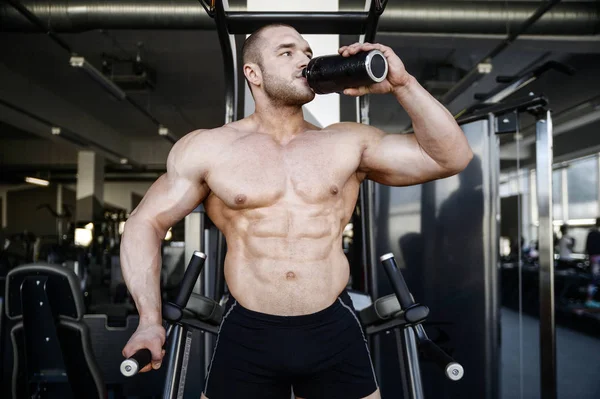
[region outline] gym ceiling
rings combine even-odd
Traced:
[[[21,184],[25,175],[36,175],[59,182],[76,182],[77,150],[92,149],[105,155],[107,160],[106,180],[155,180],[164,170],[166,157],[173,141],[194,129],[216,127],[223,124],[225,114],[223,61],[215,25],[197,0],[152,1],[95,1],[83,0],[43,1],[21,0],[24,5],[56,32],[57,37],[98,70],[112,75],[131,100],[119,100],[86,73],[70,65],[71,54],[29,22],[6,1],[0,5],[0,184]],[[496,82],[498,76],[517,77],[550,62],[555,66],[510,96],[510,100],[533,94],[548,96],[553,114],[555,137],[555,160],[600,152],[600,1],[561,1],[491,61],[491,72],[463,87],[450,100],[446,94],[544,2],[540,1],[427,1],[390,0],[379,24],[378,42],[392,47],[405,63],[407,70],[435,95],[455,114],[480,102],[474,98],[476,93],[489,94],[508,85]],[[372,96],[370,108],[371,123],[391,133],[399,133],[411,127],[406,113],[389,96]],[[521,149],[525,164],[534,162],[531,141],[533,119],[523,115],[521,128],[527,147]],[[500,137],[503,169],[513,167],[516,153],[512,135]],[[340,0],[340,10],[363,10],[364,1]],[[229,0],[231,10],[245,10],[245,0]],[[340,36],[341,45],[356,41],[358,37]],[[141,61],[137,76],[133,71],[136,58]],[[160,135],[158,124],[168,129],[168,135]],[[353,110],[345,110],[342,100],[342,115],[353,115]],[[240,77],[240,96],[243,100],[243,82]],[[240,35],[237,41],[239,51],[243,39]],[[136,8],[147,10],[135,16]],[[572,75],[565,73],[568,68],[575,70]]]

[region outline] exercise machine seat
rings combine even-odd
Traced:
[[[369,306],[358,312],[361,322],[364,326],[368,326],[378,324],[393,318],[401,312],[401,308],[397,298],[393,293],[376,300]]]
[[[193,293],[192,293],[189,299],[185,310],[191,313],[193,317],[212,325],[219,325],[223,316],[223,307],[217,302],[212,299]]]
[[[13,398],[35,397],[54,398],[106,398],[106,389],[92,349],[89,328],[83,320],[85,306],[79,279],[73,271],[64,266],[40,263],[19,266],[8,273],[6,284],[6,316],[15,323],[11,330],[11,338],[14,356],[14,362],[12,388]]]

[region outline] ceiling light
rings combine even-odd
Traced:
[[[48,186],[49,184],[49,182],[50,181],[32,177],[25,177],[25,181],[28,183],[43,186]]]

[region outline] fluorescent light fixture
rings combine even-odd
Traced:
[[[120,164],[123,164],[124,165],[128,163],[128,159],[126,158],[121,158],[120,160]]]
[[[580,226],[593,225],[591,226],[595,225],[597,219],[591,218],[587,219],[571,219],[568,221],[568,225],[571,226],[576,226],[578,225]]]
[[[80,246],[87,247],[91,244],[93,235],[92,231],[88,229],[84,228],[76,228],[75,230],[75,234],[74,241],[76,246]]]
[[[161,136],[167,136],[169,133],[169,129],[163,126],[160,126],[158,130],[158,134]]]
[[[483,62],[478,64],[477,65],[477,70],[479,74],[488,74],[492,72],[493,66],[491,63],[487,62]]]
[[[115,97],[120,100],[124,100],[126,97],[126,93],[121,90],[116,84],[106,77],[91,64],[86,61],[84,57],[78,56],[71,56],[70,61],[71,66],[75,68],[79,68],[87,73],[86,74],[102,86],[106,90]]]
[[[51,130],[52,135],[60,135],[61,133],[61,128],[59,127],[52,127]]]
[[[94,227],[93,223],[91,222],[87,224],[83,227],[87,230],[93,231]]]
[[[32,177],[25,177],[25,181],[28,183],[43,186],[48,186],[49,184],[49,182],[50,181]]]

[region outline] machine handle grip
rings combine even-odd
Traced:
[[[139,350],[129,358],[121,362],[120,369],[121,373],[126,377],[132,376],[136,374],[148,364],[152,361],[152,355],[150,349],[144,348]]]
[[[409,291],[405,281],[395,261],[394,255],[391,252],[380,257],[380,260],[385,270],[394,292],[399,301],[402,309],[406,309],[415,304],[415,303]]]
[[[429,339],[420,340],[419,347],[427,357],[434,361],[444,372],[447,378],[453,381],[459,381],[464,375],[464,368],[458,363],[455,360]]]
[[[180,288],[175,300],[174,304],[183,310],[186,306],[194,286],[202,270],[207,255],[199,251],[195,251],[186,270],[183,278],[180,284]]]

